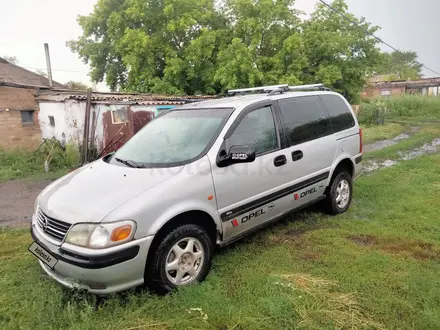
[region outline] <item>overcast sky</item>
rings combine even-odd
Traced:
[[[45,70],[44,41],[50,44],[51,59],[54,79],[62,83],[72,80],[79,81],[90,84],[88,74],[88,67],[74,54],[65,45],[66,40],[75,39],[81,34],[81,30],[76,21],[76,16],[88,14],[92,11],[95,0],[13,0],[8,2],[7,6],[2,6],[0,13],[0,57],[5,55],[18,57],[19,65],[33,69],[38,68]],[[403,50],[413,50],[418,52],[420,61],[435,71],[440,72],[440,43],[438,39],[440,31],[440,0],[347,0],[351,12],[358,16],[364,16],[372,23],[383,28],[376,34],[392,45]],[[310,12],[316,4],[316,0],[297,0],[296,4],[299,9]],[[436,76],[431,72],[425,70],[425,76]],[[382,49],[389,50],[385,45]]]

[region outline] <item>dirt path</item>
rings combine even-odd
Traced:
[[[18,180],[8,181],[9,182],[0,183],[0,227],[12,226],[15,227],[21,226],[19,227],[27,226],[32,216],[34,203],[37,196],[51,181],[36,181]]]

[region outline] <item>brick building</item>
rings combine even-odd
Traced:
[[[39,108],[35,96],[42,90],[48,90],[51,88],[47,78],[8,62],[0,57],[0,148],[8,149],[21,148],[33,148],[41,142],[41,133],[38,120],[38,114]],[[57,82],[53,82],[53,87],[58,88],[65,88],[65,86]]]
[[[438,78],[426,78],[415,80],[387,81],[381,81],[371,82],[365,89],[362,95],[368,97],[387,96],[396,96],[406,94],[417,94],[427,96],[440,96],[440,77]]]
[[[0,57],[0,147],[6,150],[17,148],[33,149],[39,145],[43,139],[56,138],[62,143],[72,142],[82,145],[85,122],[87,92],[83,91],[68,90],[64,85],[54,82],[51,88],[47,78],[8,62]],[[189,102],[195,102],[215,96],[174,96],[143,94],[115,93],[100,93],[96,92],[91,95],[91,109],[89,121],[93,127],[94,134],[93,139],[95,147],[100,151],[117,140],[113,148],[118,148],[149,121],[161,112]]]

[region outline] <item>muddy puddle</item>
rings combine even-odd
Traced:
[[[384,140],[378,141],[374,143],[364,145],[364,152],[370,152],[383,149],[384,148],[392,146],[400,142],[400,141],[408,139],[411,135],[417,132],[421,129],[419,126],[411,126],[410,129],[409,134],[403,133],[393,138]]]
[[[364,152],[370,152],[378,150],[395,145],[396,144],[403,140],[407,139],[411,136],[407,134],[401,134],[391,139],[383,140],[370,144],[364,146]]]
[[[379,169],[390,167],[396,165],[401,161],[413,159],[420,156],[427,154],[431,154],[435,153],[440,152],[440,138],[436,138],[431,143],[427,143],[420,147],[415,149],[402,152],[398,152],[399,157],[395,160],[373,161],[366,161],[364,164],[364,172],[369,173]]]

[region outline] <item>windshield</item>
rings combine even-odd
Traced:
[[[170,166],[176,166],[184,164],[200,156],[202,153],[207,151],[214,139],[218,134],[232,111],[222,109],[196,109],[192,110],[178,110],[170,111],[151,121],[114,154],[113,160],[134,162],[143,167]]]

